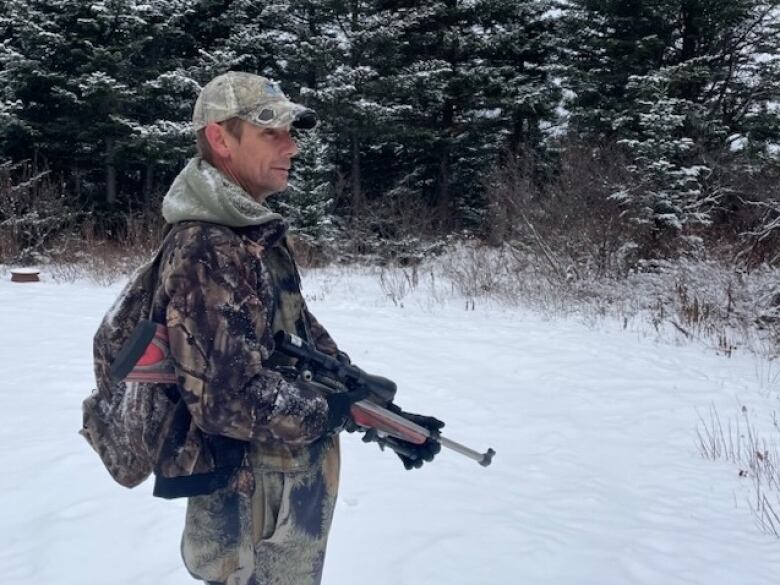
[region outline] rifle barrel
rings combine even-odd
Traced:
[[[461,444],[440,435],[437,439],[440,442],[442,446],[450,449],[476,461],[485,468],[490,465],[495,452],[491,447],[483,454]]]
[[[355,404],[365,409],[378,415],[379,417],[393,421],[404,429],[413,433],[428,437],[438,442],[444,447],[454,451],[476,461],[484,467],[490,466],[495,452],[491,447],[485,453],[481,453],[445,437],[437,433],[431,433],[428,429],[410,421],[405,418],[367,400],[363,400]],[[404,439],[403,435],[400,438]]]

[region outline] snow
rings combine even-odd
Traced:
[[[491,119],[495,119],[499,117],[502,112],[502,108],[493,108],[489,109],[479,109],[475,110],[473,114],[476,118]]]
[[[465,310],[463,299],[411,292],[396,307],[372,275],[321,270],[303,275],[310,307],[357,364],[368,371],[394,379],[399,385],[398,403],[408,410],[434,414],[447,422],[446,435],[481,452],[492,446],[498,454],[488,469],[448,451],[419,471],[406,472],[394,456],[345,435],[341,490],[326,563],[324,585],[365,582],[377,585],[647,584],[767,585],[777,583],[780,555],[777,538],[761,533],[747,503],[753,488],[733,464],[702,459],[695,437],[698,417],[715,407],[725,422],[745,406],[757,427],[771,430],[771,416],[778,405],[776,365],[739,352],[729,359],[697,345],[675,345],[608,321],[591,328],[574,319],[551,319],[526,310],[497,307],[477,300],[475,310]],[[122,284],[102,289],[86,282],[55,284],[43,272],[41,284],[13,284],[5,272],[0,279],[0,365],[4,374],[0,383],[0,491],[0,559],[4,583],[19,585],[173,585],[193,582],[180,562],[178,549],[185,502],[153,499],[150,481],[131,491],[116,485],[78,433],[81,401],[91,390],[91,337]]]
[[[23,275],[35,275],[39,274],[40,271],[36,268],[15,268],[10,272]]]
[[[739,134],[733,134],[727,138],[726,142],[728,146],[730,152],[741,152],[745,150],[748,145],[749,141],[747,137],[743,135]]]

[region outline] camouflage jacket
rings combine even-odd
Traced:
[[[299,448],[321,438],[326,430],[327,404],[320,393],[288,381],[268,366],[275,361],[273,336],[280,328],[308,339],[325,352],[335,355],[338,349],[329,335],[308,310],[300,291],[300,277],[286,239],[284,221],[275,219],[258,226],[236,228],[196,221],[176,223],[166,238],[161,255],[158,284],[153,303],[153,319],[167,324],[172,358],[177,375],[180,400],[160,453],[156,472],[159,479],[210,473],[226,464],[220,461],[220,450],[227,444],[261,444],[272,450]],[[235,458],[226,465],[237,466]]]

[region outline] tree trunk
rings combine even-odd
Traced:
[[[451,142],[453,130],[454,116],[454,106],[451,100],[447,100],[444,105],[443,118],[443,137],[440,154],[439,163],[439,176],[436,209],[436,214],[440,228],[445,230],[452,226],[451,209]]]
[[[77,200],[81,200],[81,173],[79,168],[77,164],[75,164],[72,170],[74,185],[74,189]]]
[[[114,145],[114,141],[112,137],[108,137],[105,139],[106,173],[106,204],[113,205],[116,201],[116,170],[114,156],[115,156]]]
[[[701,38],[700,22],[702,15],[702,7],[699,0],[687,0],[682,3],[681,12],[681,27],[682,45],[680,55],[680,62],[683,63],[697,57]],[[681,89],[682,97],[686,99],[695,99],[699,92],[700,88],[700,83],[692,80],[682,84]]]
[[[682,3],[681,20],[681,34],[682,38],[681,59],[682,63],[696,57],[700,36],[699,20],[701,19],[702,8],[698,0],[689,0]]]
[[[450,215],[451,181],[450,154],[450,145],[448,141],[444,145],[442,151],[439,168],[439,184],[437,206],[437,217],[440,229],[447,230],[452,226],[452,219]]]
[[[361,142],[357,132],[353,130],[350,137],[351,147],[351,187],[352,215],[353,221],[359,218],[362,214],[365,202],[362,187],[361,159],[360,152]],[[353,34],[359,29],[360,23],[360,0],[351,0],[350,5],[351,29]],[[353,43],[350,50],[350,65],[354,68],[358,66],[359,58],[355,44]]]
[[[144,207],[147,208],[151,205],[152,189],[153,191],[154,169],[155,165],[154,162],[148,162],[145,167],[144,186],[143,194],[144,202]]]
[[[352,154],[351,163],[351,190],[352,212],[353,220],[360,216],[363,210],[364,202],[363,194],[361,186],[361,170],[360,147],[360,141],[356,134],[352,134],[351,139],[351,150]]]
[[[516,113],[513,117],[512,135],[510,147],[511,153],[515,155],[519,154],[525,141],[524,138],[524,130],[525,116],[520,113]]]

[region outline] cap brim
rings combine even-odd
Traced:
[[[294,116],[292,126],[298,129],[307,130],[313,129],[317,125],[318,119],[315,111],[307,108]]]

